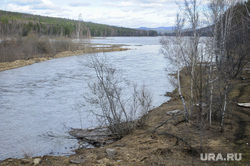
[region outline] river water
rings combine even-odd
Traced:
[[[70,128],[92,128],[98,125],[96,120],[89,110],[91,106],[87,103],[84,103],[83,97],[88,91],[88,84],[94,77],[93,71],[83,65],[87,60],[87,55],[81,55],[55,59],[11,70],[0,72],[0,160],[8,158],[21,158],[26,155],[30,156],[55,155],[68,155],[73,153],[73,150],[79,147],[77,140],[73,139],[68,139],[68,132]],[[156,107],[170,99],[164,96],[165,93],[173,90],[173,88],[167,80],[165,68],[169,65],[168,61],[159,53],[160,45],[159,43],[160,37],[112,37],[114,38],[96,39],[92,39],[92,43],[111,44],[126,44],[131,50],[126,51],[105,53],[106,55],[117,68],[122,69],[126,79],[139,85],[145,84],[147,89],[151,91],[153,95],[153,106]],[[82,124],[79,117],[82,116]]]

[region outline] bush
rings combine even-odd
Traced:
[[[0,42],[0,62],[9,62],[17,60],[27,60],[38,56],[41,57],[53,56],[58,53],[65,51],[74,51],[78,49],[78,47],[77,43],[72,42],[72,40],[64,37],[60,37],[52,40],[45,36],[39,36],[32,33],[31,32],[28,36],[15,39],[8,40],[6,39]]]
[[[118,139],[125,135],[129,132],[134,128],[136,124],[136,120],[147,113],[151,109],[152,99],[152,95],[145,89],[144,85],[139,91],[137,85],[130,86],[130,83],[123,78],[121,71],[116,69],[110,64],[105,56],[90,55],[89,60],[86,65],[95,71],[95,75],[97,79],[95,82],[89,84],[89,86],[91,93],[86,95],[85,100],[89,103],[94,105],[100,108],[100,112],[99,110],[92,111],[93,114],[97,116],[101,123],[108,127],[109,131],[113,133]],[[128,94],[128,90],[132,90],[129,96]]]
[[[77,44],[72,42],[72,40],[64,37],[61,37],[57,38],[53,40],[51,40],[51,44],[53,48],[53,50],[56,54],[57,53],[65,51],[73,51],[77,50]]]

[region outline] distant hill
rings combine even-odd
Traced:
[[[158,32],[151,30],[143,30],[121,27],[111,26],[103,24],[99,24],[90,22],[86,22],[68,19],[51,17],[36,15],[20,13],[16,12],[12,12],[0,10],[0,37],[7,36],[25,36],[29,33],[32,32],[39,35],[58,36],[65,36],[75,38],[78,36],[83,37],[95,37],[118,36],[156,36]]]
[[[213,34],[214,26],[212,25],[213,26],[208,26],[197,29],[197,31],[200,36],[205,36],[203,37],[208,36],[212,36]],[[191,36],[193,35],[193,31],[190,29],[183,29],[183,32],[182,32],[184,36]],[[165,33],[166,36],[175,36],[175,33],[173,32],[169,32],[171,33]]]
[[[151,30],[156,31],[158,35],[175,36],[175,31],[174,33],[175,27],[171,26],[173,27],[161,27],[153,28],[141,27],[137,29],[144,30]],[[213,26],[208,26],[206,27],[205,27],[198,29],[198,33],[199,32],[201,36],[211,36],[213,32]],[[186,36],[191,36],[193,32],[191,31],[193,30],[188,29],[184,29],[183,31],[183,35]]]
[[[157,32],[159,36],[160,35],[163,35],[167,33],[172,33],[173,32],[175,27],[171,26],[172,27],[161,27],[153,28],[141,27],[137,29],[142,30],[152,30]]]

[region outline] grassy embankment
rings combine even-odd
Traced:
[[[212,127],[204,126],[202,130],[199,128],[196,120],[190,120],[187,124],[184,120],[184,116],[180,115],[173,117],[166,115],[166,112],[177,109],[183,109],[177,90],[167,94],[171,96],[171,100],[152,110],[148,113],[146,124],[143,126],[138,125],[130,134],[118,141],[100,148],[86,149],[78,149],[75,154],[68,157],[64,156],[47,156],[39,157],[41,160],[40,165],[53,165],[58,166],[71,164],[72,159],[83,159],[86,161],[80,165],[134,165],[138,166],[155,165],[221,165],[226,163],[230,165],[245,165],[250,162],[250,141],[250,108],[238,107],[236,103],[250,102],[250,71],[246,68],[242,73],[241,77],[246,79],[238,79],[233,81],[233,88],[230,94],[230,102],[228,107],[230,111],[226,116],[224,133],[220,133],[220,128],[219,121],[213,120]],[[207,153],[222,153],[223,156],[227,153],[242,153],[242,161],[237,161],[216,162],[210,161],[200,161],[200,152]],[[34,158],[28,158],[24,159],[5,159],[0,165],[29,165],[33,163]],[[184,97],[189,86],[189,82],[182,72],[181,77]],[[107,148],[116,149],[116,156],[112,158],[105,153]]]

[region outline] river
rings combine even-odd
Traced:
[[[92,128],[98,125],[96,120],[89,110],[91,106],[87,103],[83,103],[83,97],[88,91],[88,83],[94,76],[93,71],[84,66],[82,62],[86,62],[88,55],[81,55],[54,59],[19,68],[0,72],[0,155],[0,160],[8,158],[21,158],[26,155],[31,156],[56,155],[69,155],[75,152],[73,150],[79,147],[77,140],[68,138],[67,132],[72,128]],[[124,44],[132,50],[125,51],[104,53],[111,60],[115,67],[122,69],[126,79],[139,85],[145,84],[147,88],[153,93],[153,106],[156,107],[169,100],[169,97],[165,97],[164,94],[173,90],[173,88],[167,79],[165,69],[169,64],[167,60],[159,53],[160,45],[159,43],[160,37],[112,37],[108,38],[91,39],[91,42],[105,44]],[[82,117],[82,125],[80,120],[79,115]]]

